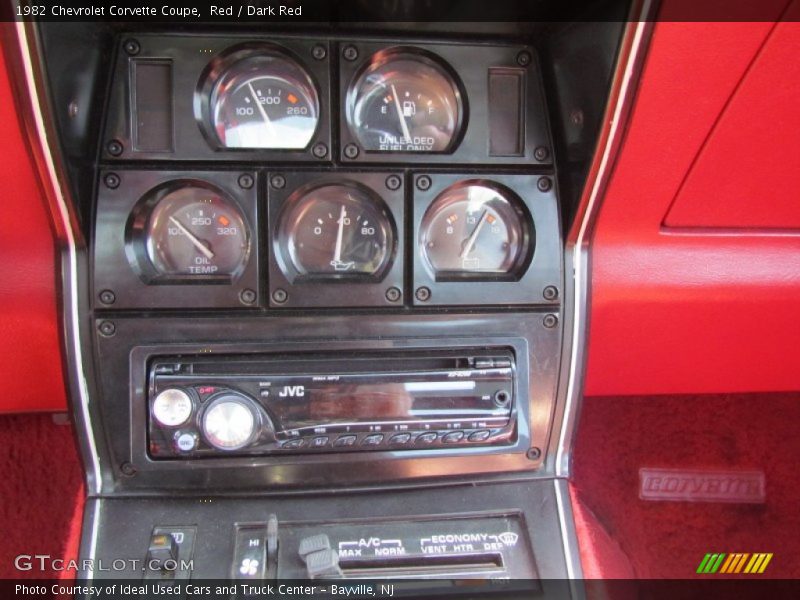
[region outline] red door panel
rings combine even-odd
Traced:
[[[21,132],[4,56],[0,56],[0,138],[2,145],[0,164],[0,180],[2,187],[2,203],[0,207],[0,263],[3,271],[0,282],[0,379],[3,383],[3,392],[0,396],[0,413],[31,411],[64,411],[66,406],[56,302],[56,250],[50,218],[26,144]]]
[[[669,208],[706,138],[774,25],[769,23],[661,23],[656,25],[628,129],[599,214],[592,246],[592,277],[586,395],[651,394],[787,390],[800,389],[800,367],[797,346],[800,335],[800,235],[720,235],[697,230],[682,235],[661,226]],[[751,114],[751,120],[765,128],[776,113],[798,111],[791,95],[762,90],[775,105],[769,114]],[[765,139],[747,166],[754,176],[768,177],[776,160]],[[721,182],[737,170],[741,144],[718,149],[730,158],[704,177]],[[780,206],[797,205],[797,190],[781,188],[770,201]],[[693,200],[698,204],[715,201],[705,196]],[[749,198],[749,203],[763,203],[763,197]],[[754,219],[765,212],[754,209]]]

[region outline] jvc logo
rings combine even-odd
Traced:
[[[305,388],[301,385],[297,386],[284,386],[283,390],[279,392],[279,397],[304,397],[305,393]]]

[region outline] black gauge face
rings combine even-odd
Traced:
[[[368,151],[395,152],[444,152],[450,150],[458,134],[463,117],[461,97],[454,79],[437,62],[420,54],[408,53],[379,53],[352,85],[348,93],[348,125],[362,147]]]
[[[249,253],[249,234],[242,215],[235,203],[217,191],[193,185],[186,185],[164,195],[153,207],[147,220],[145,239],[147,256],[158,275],[198,278],[236,275],[243,267]]]
[[[336,278],[377,278],[385,271],[391,259],[394,246],[394,230],[391,218],[381,199],[362,188],[346,184],[328,184],[310,190],[298,197],[289,199],[280,220],[278,243],[283,250],[285,258],[299,275]]]
[[[274,54],[265,53],[250,56],[233,63],[222,74],[212,89],[210,102],[211,124],[222,146],[232,148],[304,149],[309,144],[317,127],[319,116],[319,102],[317,92],[307,73],[298,65],[287,58]]]
[[[483,277],[512,276],[520,269],[528,254],[533,232],[520,206],[521,202],[512,194],[489,185],[475,183],[450,187],[437,197],[425,214],[422,223],[419,241],[423,255],[437,279],[452,277]]]

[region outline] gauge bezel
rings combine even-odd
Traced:
[[[228,48],[220,53],[209,62],[201,74],[194,92],[193,105],[195,119],[205,140],[213,149],[222,152],[262,153],[266,152],[289,153],[307,153],[319,134],[324,116],[323,97],[319,83],[314,77],[312,72],[299,56],[282,46],[267,42],[244,42]],[[314,130],[304,148],[248,147],[226,146],[219,137],[213,122],[213,106],[218,87],[233,67],[242,62],[259,58],[264,56],[271,56],[292,63],[305,78],[305,83],[313,93],[317,111],[317,118]]]
[[[483,179],[466,179],[449,186],[440,192],[429,205],[422,217],[416,241],[419,253],[422,255],[424,264],[434,281],[442,282],[451,281],[519,281],[527,269],[535,252],[536,242],[536,230],[530,212],[516,193],[509,188],[494,181]],[[519,249],[509,270],[503,273],[460,270],[445,271],[436,269],[432,263],[424,243],[435,212],[442,211],[450,199],[448,196],[466,188],[478,186],[492,190],[506,201],[517,219],[520,231]]]
[[[244,273],[253,250],[253,230],[245,212],[235,198],[218,187],[204,180],[186,178],[171,180],[156,186],[145,193],[136,204],[130,214],[125,230],[125,250],[130,265],[144,283],[151,285],[166,285],[230,284],[236,282]],[[154,210],[169,194],[186,187],[205,189],[217,195],[229,206],[237,212],[244,225],[246,246],[236,269],[230,273],[222,274],[174,274],[162,273],[154,264],[148,252],[148,245],[150,241],[149,224]]]
[[[345,179],[337,181],[312,182],[296,189],[284,202],[272,233],[272,241],[279,265],[290,281],[299,283],[314,282],[335,284],[350,283],[377,283],[383,280],[396,258],[398,234],[397,226],[389,208],[380,196],[370,188],[358,182]],[[372,273],[336,273],[324,274],[318,273],[310,274],[301,272],[293,257],[290,242],[292,232],[289,228],[289,218],[298,207],[310,194],[322,188],[335,186],[349,188],[372,201],[378,211],[385,219],[384,232],[387,236],[387,249],[385,258],[376,271]]]
[[[393,46],[376,51],[354,74],[347,85],[344,104],[343,119],[349,135],[363,152],[371,155],[428,156],[452,154],[461,144],[469,121],[469,104],[466,90],[456,70],[440,56],[428,50],[414,46]],[[457,112],[453,135],[447,147],[441,150],[430,151],[412,150],[393,151],[369,149],[364,147],[354,124],[356,106],[360,85],[369,74],[394,61],[403,59],[417,61],[442,72],[453,90]]]
[[[296,172],[281,172],[286,184],[279,188],[268,186],[268,220],[270,224],[269,259],[269,283],[270,306],[274,308],[374,306],[381,307],[400,307],[404,305],[405,291],[404,279],[405,249],[405,235],[401,234],[405,221],[405,207],[403,174],[396,172]],[[377,276],[341,277],[318,275],[304,276],[293,267],[283,242],[279,237],[281,222],[286,210],[287,203],[303,196],[312,190],[330,184],[353,185],[379,200],[392,227],[393,244],[389,248],[384,266]],[[402,184],[396,189],[391,189],[385,184],[390,176],[397,176]],[[388,288],[398,288],[401,297],[394,300],[387,299]],[[276,290],[286,292],[287,299],[282,302],[276,301]]]
[[[483,306],[558,305],[559,298],[545,298],[542,291],[549,285],[563,290],[561,265],[563,258],[559,212],[554,187],[545,192],[538,189],[537,182],[538,177],[527,174],[487,173],[479,177],[445,173],[417,173],[414,178],[429,177],[429,188],[421,191],[417,185],[413,186],[413,238],[415,246],[413,253],[413,303],[415,307],[436,306]],[[436,278],[419,248],[423,218],[432,203],[448,188],[465,183],[491,184],[512,191],[529,215],[535,231],[535,249],[531,243],[531,255],[514,279],[493,277],[487,278]],[[427,288],[426,294],[415,293],[421,288]]]

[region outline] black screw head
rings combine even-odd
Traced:
[[[354,159],[358,157],[359,153],[359,149],[357,145],[350,143],[352,144],[347,144],[344,148],[344,154],[346,158],[350,159]]]
[[[526,456],[528,459],[533,461],[538,460],[541,456],[541,449],[537,447],[530,447],[526,452]]]
[[[317,158],[321,159],[326,157],[328,153],[328,149],[325,143],[318,143],[313,146],[312,150],[312,154]]]
[[[521,51],[516,58],[517,64],[521,66],[527,66],[531,63],[532,59],[531,54],[527,51]]]
[[[385,184],[388,189],[394,191],[400,188],[402,182],[399,176],[395,175],[391,175],[387,177]]]
[[[114,303],[116,299],[115,294],[110,290],[104,290],[99,293],[99,299],[102,304],[110,305]]]
[[[104,184],[110,189],[114,189],[118,188],[121,182],[120,177],[115,173],[107,173],[104,178]]]
[[[280,288],[274,290],[272,294],[272,298],[275,303],[280,304],[285,303],[288,299],[288,293],[284,290]]]
[[[133,56],[137,55],[140,51],[141,47],[138,41],[134,39],[129,39],[124,42],[123,47],[125,51],[128,55]]]
[[[315,45],[312,50],[312,55],[314,59],[319,60],[324,60],[327,55],[327,50],[324,46],[320,45]]]
[[[431,296],[431,290],[427,287],[422,286],[416,290],[415,295],[416,299],[421,302],[425,302],[429,300]]]
[[[389,302],[397,302],[401,298],[402,294],[400,289],[396,287],[391,287],[387,289],[385,296]]]
[[[539,161],[543,161],[547,159],[549,155],[549,151],[545,146],[540,146],[534,149],[534,158]]]
[[[115,156],[119,156],[123,153],[124,147],[120,141],[116,140],[111,140],[107,145],[107,151],[110,155]]]
[[[426,175],[420,175],[416,180],[416,187],[421,191],[426,191],[431,188],[432,183],[431,178]]]
[[[546,314],[543,319],[543,325],[547,328],[552,328],[556,327],[558,323],[558,319],[556,315],[552,314]]]
[[[537,182],[537,187],[541,192],[545,192],[549,191],[552,187],[552,180],[548,177],[540,177]]]
[[[249,189],[253,187],[254,183],[254,179],[252,175],[248,174],[243,174],[239,176],[238,181],[239,186],[245,189]]]
[[[136,467],[132,464],[128,462],[125,462],[120,465],[120,470],[122,474],[128,477],[132,477],[136,475],[137,471]]]
[[[554,286],[546,286],[543,291],[543,296],[546,300],[551,301],[555,300],[558,296],[558,288]]]
[[[254,303],[256,299],[256,292],[250,289],[243,289],[240,294],[240,300],[243,304],[250,305]]]
[[[115,333],[115,326],[113,322],[109,321],[104,321],[99,324],[98,329],[101,334],[106,337],[112,337]]]
[[[271,186],[275,189],[281,189],[285,187],[286,183],[284,176],[280,175],[274,175],[270,181]]]
[[[349,61],[353,61],[357,59],[358,55],[358,51],[356,47],[351,45],[347,45],[343,50],[342,54],[345,59]]]

